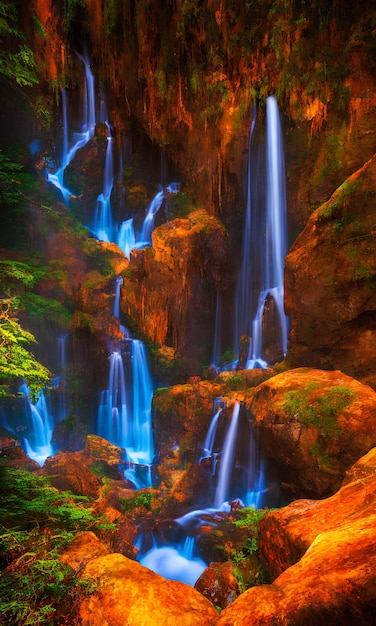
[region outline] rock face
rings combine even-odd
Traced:
[[[338,493],[324,501],[301,501],[266,516],[259,525],[262,550],[267,559],[269,568],[274,575],[287,567],[271,584],[250,589],[240,596],[230,607],[223,611],[218,621],[218,626],[232,626],[277,624],[301,624],[305,626],[318,626],[330,624],[334,626],[373,625],[376,612],[376,579],[374,574],[376,565],[376,474],[376,450],[374,449],[352,467]],[[298,559],[295,565],[287,566]]]
[[[212,604],[195,590],[182,583],[166,580],[139,564],[119,554],[106,554],[106,549],[93,539],[92,533],[86,533],[62,556],[63,562],[71,566],[85,580],[94,582],[97,588],[90,597],[82,599],[79,609],[79,619],[82,626],[148,626],[177,626],[191,626],[214,625],[217,620],[217,614]],[[87,561],[88,553],[94,557]]]
[[[203,358],[210,358],[215,323],[214,314],[217,289],[224,292],[228,289],[231,270],[228,262],[229,247],[227,233],[218,220],[210,216],[203,210],[197,210],[189,215],[188,219],[176,219],[161,226],[153,231],[152,248],[132,251],[129,266],[124,276],[121,306],[123,313],[137,325],[138,332],[158,346],[168,346],[174,349],[176,358],[189,359],[189,365],[179,373],[188,375],[195,374],[200,370]]]
[[[341,487],[333,496],[324,500],[299,500],[282,509],[270,512],[261,521],[259,526],[260,552],[267,565],[268,571],[273,579],[301,558],[318,535],[322,532],[326,532],[347,525],[351,526],[354,520],[363,519],[375,513],[376,495],[376,448],[372,448],[368,454],[363,457],[348,471]]]
[[[286,493],[293,497],[308,497],[321,498],[332,494],[340,485],[348,468],[362,455],[376,444],[376,392],[339,371],[332,372],[307,368],[298,368],[275,376],[257,387],[247,405],[254,417],[258,429],[261,448],[265,457],[277,464],[277,474]]]
[[[376,388],[376,268],[375,239],[376,235],[375,216],[376,156],[374,156],[340,186],[330,199],[312,214],[305,228],[292,247],[286,259],[286,313],[291,316],[292,328],[289,343],[290,362],[294,366],[313,366],[328,369],[339,369]]]
[[[74,494],[87,496],[95,498],[98,494],[101,486],[101,482],[88,468],[83,461],[81,453],[59,453],[51,457],[47,458],[42,468],[39,473],[43,475],[51,477],[51,484],[58,489],[72,491]]]

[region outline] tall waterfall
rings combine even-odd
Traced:
[[[131,339],[128,332],[120,323],[120,294],[122,282],[122,277],[117,278],[115,288],[115,295],[113,309],[114,315],[118,320],[124,339],[111,353],[109,359],[109,369],[108,388],[102,391],[98,411],[98,421],[97,430],[98,434],[113,443],[125,449],[125,458],[126,468],[124,472],[125,477],[130,479],[138,487],[151,484],[150,466],[153,462],[154,454],[151,407],[153,392],[153,385],[149,369],[146,351],[142,342],[136,339]],[[140,473],[134,470],[133,465],[147,467],[146,471]]]
[[[287,250],[285,173],[284,156],[278,107],[275,97],[269,96],[266,102],[266,154],[263,156],[260,146],[254,141],[255,121],[255,114],[252,122],[249,140],[247,178],[247,198],[243,239],[242,263],[237,285],[235,308],[235,342],[236,348],[242,334],[249,335],[251,339],[246,368],[267,367],[265,355],[265,333],[270,332],[274,326],[273,337],[278,339],[281,354],[286,355],[288,335],[288,319],[284,312],[284,261]]]

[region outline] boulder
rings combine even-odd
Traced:
[[[106,554],[105,548],[93,538],[92,533],[86,533],[78,538],[77,542],[70,547],[62,557],[63,562],[71,566],[83,580],[93,582],[96,590],[89,596],[81,599],[78,609],[78,617],[82,626],[149,626],[191,626],[214,625],[217,620],[217,613],[212,604],[194,589],[183,583],[167,580],[138,563],[119,554]],[[87,562],[87,554],[94,557]]]
[[[82,460],[83,455],[79,452],[77,453],[59,453],[51,457],[48,457],[39,473],[42,475],[51,477],[51,484],[59,490],[67,490],[72,492],[77,495],[81,495],[96,498],[102,485],[100,479],[91,472]]]
[[[376,394],[374,390],[339,371],[327,371],[308,368],[298,368],[276,375],[258,386],[247,401],[247,407],[254,417],[259,436],[260,445],[264,457],[274,464],[283,490],[290,499],[303,497],[320,498],[332,495],[340,486],[346,472],[356,460],[376,445]]]
[[[303,501],[294,503],[277,512],[269,513],[260,523],[260,548],[267,560],[269,568],[274,575],[287,567],[271,584],[249,589],[223,611],[218,621],[218,626],[243,626],[247,624],[254,626],[270,624],[301,624],[305,626],[351,626],[358,624],[373,626],[376,613],[376,578],[374,574],[376,566],[376,449],[372,451],[352,467],[339,493],[324,501],[314,502]],[[289,562],[298,561],[289,567]]]
[[[339,369],[376,388],[376,293],[375,216],[376,154],[342,184],[329,199],[312,213],[304,229],[291,248],[285,262],[285,311],[291,318],[292,328],[289,339],[288,359],[292,366],[313,366],[328,369]]]
[[[298,500],[283,508],[269,512],[259,523],[259,547],[260,553],[267,565],[267,569],[271,577],[275,578],[301,558],[315,539],[321,532],[330,530],[342,525],[351,525],[355,519],[369,516],[376,508],[376,448],[373,448],[348,471],[341,487],[335,494],[325,500]]]
[[[200,593],[211,601],[214,605],[223,609],[230,605],[240,594],[239,586],[234,571],[235,566],[228,561],[223,563],[213,562],[204,571],[196,582],[195,587]]]

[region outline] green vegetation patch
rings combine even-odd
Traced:
[[[68,492],[61,492],[51,486],[48,477],[38,476],[25,471],[12,469],[0,465],[0,489],[2,496],[0,503],[0,561],[3,570],[0,577],[0,612],[5,623],[23,626],[34,624],[50,625],[61,622],[56,619],[59,614],[67,616],[74,611],[74,602],[93,590],[92,585],[78,579],[72,569],[60,562],[59,555],[79,531],[109,529],[113,528],[105,519],[94,514],[90,501],[86,497],[76,496]]]
[[[337,418],[346,407],[350,405],[354,398],[355,394],[352,390],[345,386],[339,385],[333,386],[326,392],[318,392],[319,384],[312,382],[303,389],[295,391],[291,391],[287,393],[283,408],[289,418],[298,420],[305,425],[313,425],[319,428],[321,434],[325,437],[336,437],[341,434],[341,430],[337,422]]]

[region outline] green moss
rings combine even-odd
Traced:
[[[313,425],[319,428],[321,434],[325,437],[336,437],[341,434],[341,430],[337,422],[337,418],[341,413],[353,400],[355,394],[352,390],[345,386],[333,386],[324,394],[319,392],[319,384],[312,382],[303,390],[287,392],[283,408],[289,419],[298,419],[302,424],[309,425]]]

